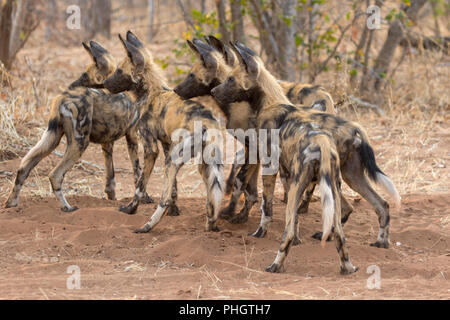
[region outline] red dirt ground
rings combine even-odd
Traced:
[[[449,193],[421,194],[415,193],[403,195],[403,205],[400,211],[391,209],[391,249],[379,249],[368,246],[376,238],[378,227],[376,215],[366,201],[348,194],[356,210],[345,227],[352,262],[361,269],[355,274],[346,277],[339,274],[338,257],[333,243],[328,243],[324,249],[310,236],[321,228],[319,202],[312,203],[309,213],[300,217],[302,244],[292,249],[288,257],[285,274],[270,274],[263,271],[275,258],[284,226],[284,204],[279,200],[282,192],[278,189],[274,210],[275,219],[265,239],[255,239],[246,235],[256,229],[259,221],[259,205],[253,209],[248,224],[232,225],[224,221],[219,221],[220,233],[205,233],[203,229],[205,221],[203,187],[194,166],[186,165],[179,174],[179,202],[181,217],[165,217],[152,233],[141,235],[133,234],[132,230],[143,225],[155,209],[155,205],[142,205],[135,216],[128,216],[117,211],[118,206],[127,203],[125,197],[134,193],[125,144],[122,140],[116,147],[117,190],[120,201],[103,200],[103,173],[92,174],[96,169],[87,166],[76,168],[67,174],[65,186],[71,203],[80,207],[79,211],[69,214],[61,212],[55,199],[50,193],[46,175],[59,159],[53,155],[42,162],[28,180],[21,197],[19,208],[0,209],[0,298],[5,299],[344,299],[450,299],[450,266],[449,262],[450,224]],[[77,265],[81,271],[81,290],[67,290],[66,283],[68,278],[67,267]],[[368,290],[367,281],[371,274],[365,273],[370,265],[377,265],[381,271],[381,289]],[[160,159],[148,187],[152,195],[158,200],[162,186],[161,165]],[[101,164],[102,158],[99,146],[91,145],[82,159]],[[4,201],[12,180],[3,176],[0,180],[0,203]],[[17,168],[20,158],[0,163],[0,170],[13,171]]]

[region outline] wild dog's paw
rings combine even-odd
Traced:
[[[178,207],[175,205],[173,205],[168,208],[168,212],[167,215],[170,216],[178,216],[180,215],[180,211]]]
[[[220,218],[226,220],[230,220],[234,215],[234,208],[229,206],[230,207],[225,208],[220,211],[219,216]]]
[[[389,243],[387,242],[376,241],[375,243],[371,243],[370,246],[375,247],[388,249],[389,247]]]
[[[297,246],[301,244],[301,240],[300,237],[296,236],[295,236],[292,243],[293,246]]]
[[[265,271],[271,273],[280,273],[284,272],[284,267],[274,263],[273,264],[266,268]]]
[[[264,238],[266,236],[267,232],[268,231],[260,226],[257,230],[257,231],[251,234],[248,235],[254,237],[259,238]]]
[[[352,266],[350,267],[341,267],[340,272],[341,275],[348,275],[356,272],[360,269],[357,267]]]
[[[249,213],[248,210],[243,209],[239,214],[235,215],[228,220],[230,223],[235,224],[240,224],[244,223],[248,221],[248,217]]]
[[[13,199],[15,200],[8,199],[4,204],[4,207],[7,208],[13,208],[18,206],[18,200]]]
[[[65,207],[61,208],[61,211],[67,213],[75,212],[75,211],[79,210],[79,208],[75,206],[71,207]]]
[[[155,200],[146,193],[145,194],[145,195],[139,200],[141,204],[151,204],[155,203]]]
[[[311,237],[313,238],[320,241],[322,240],[323,233],[322,232],[318,232],[316,233]],[[327,239],[327,242],[332,241],[332,235],[329,235]]]
[[[130,205],[124,206],[126,205],[119,207],[119,211],[127,214],[132,215],[136,213],[138,207],[134,205]]]
[[[134,233],[139,234],[146,233],[150,232],[152,228],[151,229],[150,225],[146,224],[143,228],[139,228],[134,230]]]

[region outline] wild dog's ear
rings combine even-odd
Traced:
[[[205,39],[208,44],[219,51],[219,52],[223,53],[224,49],[224,45],[222,41],[215,37],[211,35],[210,36],[206,36]]]
[[[110,66],[108,61],[105,56],[109,54],[107,50],[102,47],[101,45],[94,41],[90,41],[90,46],[92,55],[98,69],[102,71],[109,71]]]
[[[145,47],[143,43],[133,32],[129,31],[127,33],[127,41],[134,45],[136,47],[140,49]]]
[[[234,54],[231,49],[222,42],[222,41],[211,35],[206,37],[205,38],[208,44],[218,50],[223,55],[226,62],[229,66],[233,66],[236,62],[236,58]]]
[[[127,54],[129,58],[135,67],[138,73],[143,72],[143,71],[145,67],[145,59],[144,57],[138,48],[129,42],[123,39],[121,35],[119,33],[119,38],[124,46],[127,52]]]
[[[90,46],[87,43],[83,42],[82,43],[83,48],[88,52],[88,53],[91,58],[94,59],[93,55],[92,54]]]
[[[232,47],[237,54],[238,57],[241,63],[245,68],[250,77],[254,79],[258,78],[259,72],[259,66],[254,57],[256,54],[251,50],[247,48],[248,50],[243,49],[242,46],[246,47],[242,44],[238,42],[235,42],[232,46]]]
[[[194,44],[189,40],[187,40],[187,42],[192,51],[200,57],[200,53]]]
[[[224,49],[223,54],[226,61],[228,65],[233,67],[237,61],[236,56],[233,52],[228,46],[224,45]]]
[[[207,44],[197,39],[193,39],[193,45],[195,46],[196,50],[198,53],[205,67],[206,68],[207,68],[209,72],[215,73],[217,69],[218,65],[216,59],[212,54],[213,48]]]

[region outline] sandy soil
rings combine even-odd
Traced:
[[[259,205],[254,208],[247,224],[232,225],[224,221],[219,221],[220,233],[204,233],[204,190],[194,166],[186,165],[179,174],[181,217],[167,217],[150,234],[134,235],[132,230],[143,225],[155,209],[155,205],[142,205],[135,216],[128,216],[117,211],[118,206],[127,202],[125,197],[134,193],[125,144],[122,140],[115,148],[118,201],[103,200],[103,174],[88,164],[77,167],[67,174],[65,186],[70,202],[80,207],[79,211],[69,214],[60,212],[57,202],[50,192],[46,175],[60,158],[53,155],[42,162],[30,177],[23,191],[19,208],[0,209],[0,298],[17,299],[269,299],[450,299],[450,193],[443,192],[431,194],[411,193],[403,195],[402,210],[391,210],[391,249],[379,249],[368,246],[376,239],[378,223],[376,216],[368,203],[353,194],[346,192],[356,209],[345,228],[352,262],[361,269],[351,276],[340,276],[338,269],[338,256],[332,242],[323,248],[310,236],[321,228],[319,202],[312,203],[309,213],[300,217],[302,244],[292,249],[286,264],[286,272],[282,274],[269,274],[262,271],[273,261],[279,245],[284,226],[284,204],[280,202],[281,192],[278,188],[274,211],[275,219],[265,240],[246,236],[257,228],[259,220]],[[69,276],[67,267],[77,265],[81,272],[81,290],[68,290],[66,283]],[[160,159],[149,184],[150,193],[158,200],[162,186],[161,165]],[[370,265],[379,266],[381,273],[381,289],[368,290],[367,281],[371,274],[366,272]],[[91,145],[82,159],[102,165],[102,156],[99,146]],[[11,184],[11,177],[1,176],[0,181],[0,202],[4,201]],[[21,159],[13,159],[0,163],[0,171],[14,171]]]

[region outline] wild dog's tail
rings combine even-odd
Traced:
[[[382,186],[389,195],[393,197],[398,207],[401,203],[401,198],[392,180],[385,174],[381,170],[376,163],[374,151],[371,145],[367,134],[363,128],[355,123],[357,127],[356,131],[361,139],[361,143],[359,147],[359,153],[363,166],[369,177],[372,181]]]
[[[315,138],[315,142],[319,145],[321,156],[320,160],[319,179],[319,189],[321,197],[322,215],[323,224],[322,245],[324,245],[331,233],[334,223],[335,215],[340,213],[336,212],[336,198],[339,196],[334,194],[333,187],[336,183],[335,179],[334,168],[332,161],[338,161],[338,159],[333,160],[332,150],[332,146],[328,137],[324,135],[317,135]],[[337,158],[335,154],[333,158]]]
[[[222,153],[222,142],[219,136],[220,130],[209,129],[205,131],[204,138],[203,161],[207,166],[207,170],[205,178],[207,183],[209,202],[213,205],[214,215],[217,218],[225,189]]]

